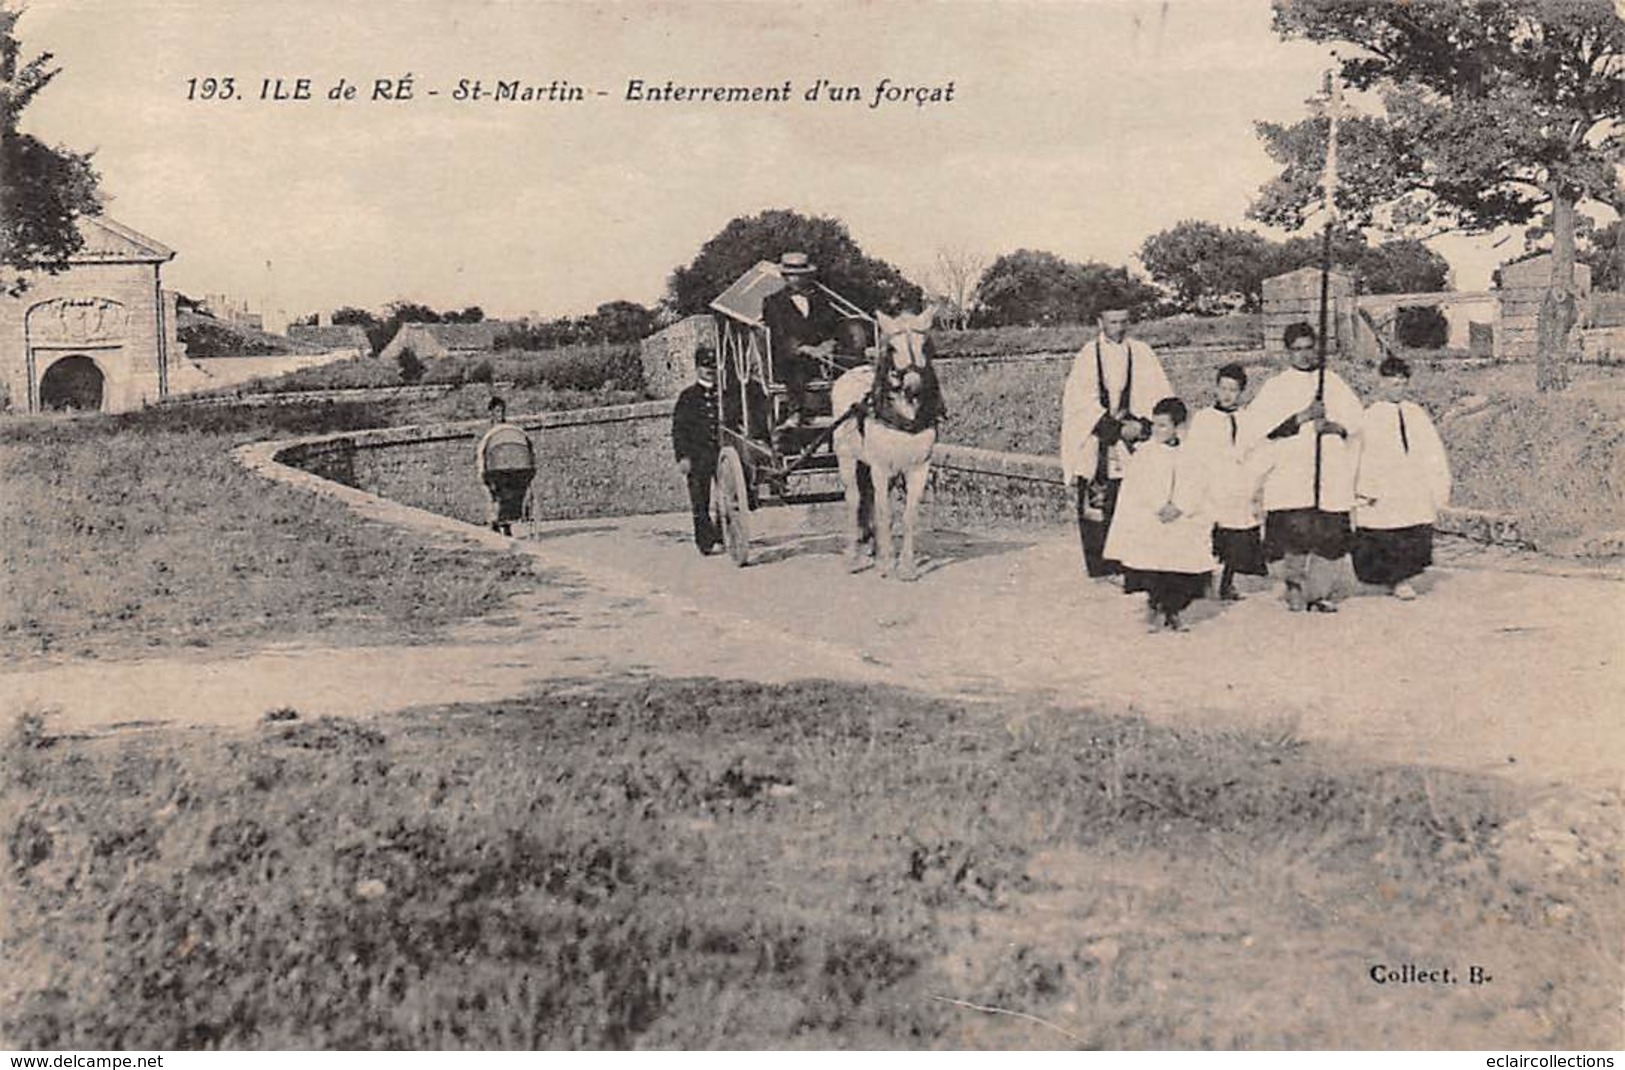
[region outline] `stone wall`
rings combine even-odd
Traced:
[[[641,344],[641,354],[646,388],[651,395],[662,398],[674,397],[694,379],[694,353],[703,344],[715,350],[718,346],[716,318],[709,314],[700,314],[688,317],[643,340]]]
[[[1286,327],[1295,322],[1306,322],[1319,329],[1321,271],[1316,268],[1302,268],[1264,281],[1262,285],[1263,307],[1263,330],[1266,354],[1284,355],[1283,333]],[[1334,271],[1328,277],[1328,350],[1332,352],[1353,352],[1356,336],[1356,303],[1354,281],[1350,276]]]
[[[670,439],[672,402],[656,402],[519,416],[512,420],[530,432],[537,447],[538,474],[532,489],[533,517],[546,520],[686,510],[686,490],[672,458]],[[320,473],[323,469],[339,473],[338,480],[397,501],[473,523],[482,521],[487,497],[474,466],[475,446],[488,425],[481,421],[381,429],[291,443],[278,457],[286,463]]]
[[[1550,281],[1552,258],[1549,254],[1501,268],[1501,284],[1498,292],[1500,311],[1495,334],[1495,354],[1498,360],[1530,360],[1535,357],[1538,343],[1538,314]],[[1575,274],[1580,296],[1577,311],[1580,321],[1577,326],[1585,327],[1590,309],[1591,274],[1588,265],[1576,264]]]
[[[587,518],[687,510],[687,496],[670,454],[670,401],[653,402],[515,417],[536,441],[539,470],[531,495],[536,520]],[[294,441],[277,452],[277,460],[393,500],[472,523],[482,523],[487,498],[474,469],[474,447],[487,424],[467,422],[361,431]],[[921,519],[929,529],[1050,528],[1073,522],[1076,492],[1065,484],[1056,458],[938,443]],[[1525,545],[1515,518],[1482,510],[1448,508],[1439,516],[1438,529],[1479,541],[1508,545]]]

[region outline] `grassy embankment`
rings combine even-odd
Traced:
[[[24,721],[4,751],[8,966],[0,1029],[18,1048],[439,1047],[1613,1047],[1619,1044],[1617,843],[1575,839],[1573,866],[1559,873],[1500,833],[1523,803],[1505,788],[1437,772],[1339,762],[1280,734],[1178,732],[1093,712],[940,701],[883,689],[816,683],[771,687],[710,681],[560,681],[526,699],[367,722],[272,720],[249,732],[151,732],[104,740],[51,739]],[[1451,966],[1458,984],[1376,985],[1372,966]],[[1470,965],[1486,968],[1493,984],[1468,985]]]
[[[431,546],[381,525],[358,520],[341,505],[267,482],[237,466],[228,453],[238,442],[395,423],[403,414],[382,406],[332,405],[267,409],[159,410],[119,417],[14,420],[0,423],[0,554],[5,568],[5,597],[0,599],[0,662],[42,655],[127,655],[148,650],[232,646],[312,637],[328,643],[417,639],[452,621],[486,613],[537,578],[522,556]]]

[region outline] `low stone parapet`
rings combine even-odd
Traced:
[[[555,486],[539,478],[539,492],[547,516],[609,515],[618,501],[620,513],[681,509],[686,505],[669,456],[669,420],[674,404],[670,399],[585,409],[547,412],[515,417],[513,422],[531,431],[568,433],[558,441],[568,450],[550,449],[547,435],[538,445],[543,458],[574,457],[566,482]],[[478,518],[483,507],[468,446],[490,425],[484,421],[464,421],[354,431],[290,441],[277,447],[274,460],[353,487],[361,486],[451,515]],[[1059,459],[939,442],[934,451],[927,503],[929,522],[940,527],[997,524],[1043,527],[1069,522],[1075,515],[1074,491],[1065,484]],[[1438,530],[1488,544],[1528,547],[1514,515],[1453,506],[1440,512]],[[373,451],[418,447],[411,460],[391,454],[387,460]],[[438,474],[425,488],[410,470],[429,469]]]

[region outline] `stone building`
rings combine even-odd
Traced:
[[[1495,338],[1495,355],[1498,360],[1526,360],[1535,358],[1538,339],[1538,314],[1550,282],[1553,258],[1550,254],[1540,256],[1506,265],[1499,271],[1499,310]],[[1591,289],[1591,271],[1588,265],[1576,263],[1575,281],[1579,299],[1576,311],[1579,318],[1576,327],[1587,328]]]
[[[177,341],[175,295],[164,290],[160,269],[176,254],[160,243],[106,217],[81,217],[76,223],[85,242],[59,274],[31,273],[24,293],[16,297],[0,296],[0,408],[26,412],[61,410],[124,412],[203,385],[208,379],[185,358],[184,347]]]
[[[674,397],[694,379],[695,352],[703,345],[716,350],[718,345],[716,319],[708,313],[689,316],[642,340],[641,355],[646,388],[652,397],[661,398]]]
[[[1286,326],[1296,322],[1306,322],[1319,329],[1321,272],[1318,268],[1306,267],[1264,280],[1262,284],[1263,310],[1262,318],[1265,352],[1273,356],[1285,354],[1284,333]],[[1329,352],[1353,352],[1356,336],[1357,306],[1353,277],[1335,270],[1328,277],[1328,309],[1327,348]]]
[[[513,325],[504,321],[486,320],[474,323],[422,323],[410,322],[401,324],[394,336],[379,353],[380,360],[395,361],[402,350],[410,348],[419,359],[440,359],[456,355],[491,353],[495,351],[498,337],[510,330]]]

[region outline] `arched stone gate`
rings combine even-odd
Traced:
[[[162,288],[161,267],[176,255],[163,245],[105,217],[84,217],[77,221],[84,245],[60,274],[32,273],[21,296],[0,298],[0,391],[11,409],[31,412],[92,409],[109,412],[129,411],[168,396],[181,379],[198,376],[175,336],[175,296]]]

